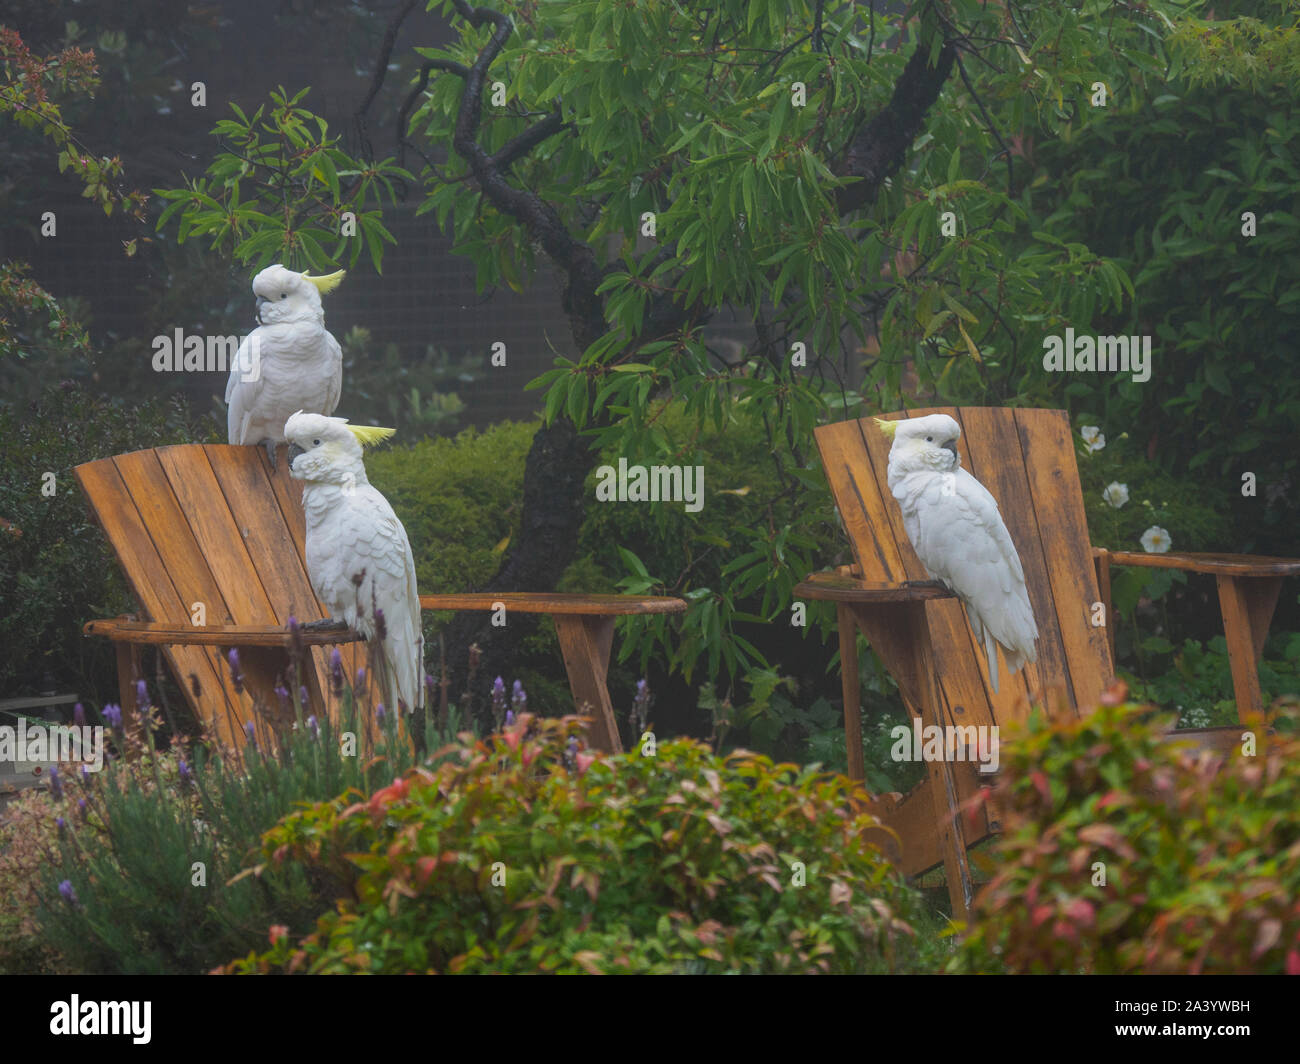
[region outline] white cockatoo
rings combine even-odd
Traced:
[[[1011,673],[1035,660],[1038,634],[1019,556],[992,494],[961,466],[956,443],[962,433],[957,421],[944,413],[903,420],[876,421],[893,441],[888,457],[887,483],[901,510],[905,532],[928,574],[960,597],[978,643],[984,645],[992,690],[998,692],[997,644],[1001,645]]]
[[[259,326],[243,339],[233,364],[225,395],[228,411],[228,441],[236,445],[265,444],[274,468],[276,443],[284,442],[283,430],[286,420],[296,411],[330,415],[340,402],[342,378],[342,352],[337,340],[325,329],[321,295],[332,291],[341,281],[344,271],[322,276],[294,272],[277,263],[260,271],[253,280]]]
[[[281,427],[289,446],[290,475],[303,482],[306,566],[313,589],[330,613],[331,620],[310,623],[306,629],[346,625],[363,635],[370,643],[386,706],[394,710],[402,703],[409,712],[424,705],[424,645],[414,559],[406,531],[385,497],[368,482],[362,456],[362,445],[376,443],[394,434],[392,429],[349,425],[345,419],[298,411]],[[383,625],[377,625],[377,611],[382,611]]]

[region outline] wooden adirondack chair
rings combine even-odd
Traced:
[[[1109,624],[1109,568],[1111,564],[1172,567],[1217,576],[1239,712],[1261,708],[1257,666],[1283,576],[1300,574],[1300,560],[1204,554],[1112,553],[1090,547],[1073,441],[1066,413],[1056,410],[980,408],[931,408],[887,415],[888,420],[944,412],[961,423],[961,464],[994,495],[1020,556],[1039,632],[1038,662],[1010,676],[1000,667],[1000,693],[990,690],[985,659],[958,600],[942,588],[906,585],[928,578],[908,539],[885,476],[890,442],[870,418],[823,426],[814,430],[827,478],[855,557],[854,565],[814,574],[794,589],[797,596],[836,601],[850,776],[863,779],[856,636],[860,629],[897,682],[909,712],[925,726],[999,726],[1025,717],[1032,701],[1053,713],[1079,714],[1093,709],[1115,676]],[[965,917],[974,892],[966,849],[999,829],[996,811],[981,807],[974,817],[953,815],[987,780],[972,762],[930,761],[926,780],[900,801],[880,801],[875,812],[902,840],[902,869],[911,876],[943,864],[956,917]],[[1239,736],[1240,728],[1201,731],[1201,742],[1224,746]]]
[[[300,484],[291,478],[283,448],[274,472],[261,448],[220,445],[182,445],[140,451],[79,465],[74,472],[148,619],[91,620],[83,630],[116,642],[121,703],[128,713],[136,704],[135,683],[141,676],[140,647],[159,645],[196,715],[229,744],[244,742],[244,726],[255,721],[254,698],[272,709],[279,704],[273,690],[289,664],[289,616],[304,624],[327,615],[311,588],[305,565],[305,525]],[[616,753],[621,746],[605,681],[616,615],[682,612],[687,603],[677,598],[592,595],[474,593],[420,596],[423,609],[492,610],[501,602],[510,611],[553,614],[576,705],[592,716],[591,739],[596,747]],[[365,650],[356,633],[301,632],[305,658],[301,681],[318,716],[330,706],[330,646],[338,643],[349,680],[365,662]],[[242,690],[236,691],[225,655],[237,647],[243,676]]]

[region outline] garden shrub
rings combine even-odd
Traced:
[[[35,974],[55,974],[66,970],[62,961],[43,935],[36,917],[38,901],[37,888],[43,868],[51,859],[60,807],[45,790],[30,789],[11,800],[0,812],[0,975]]]
[[[1103,974],[1300,973],[1300,773],[1300,739],[1283,729],[1296,725],[1300,703],[1277,704],[1276,733],[1270,735],[1261,720],[1248,726],[1258,745],[1252,757],[1237,747],[1228,755],[1205,753],[1165,739],[1169,718],[1127,701],[1118,689],[1093,715],[1048,723],[1035,713],[1023,727],[1005,734],[1001,774],[993,795],[1004,827],[992,846],[992,863],[999,870],[976,898],[972,926],[950,968],[956,971],[1071,972]]]
[[[0,636],[0,690],[14,696],[70,687],[87,701],[116,691],[115,657],[108,641],[85,639],[81,630],[87,620],[138,610],[107,544],[71,471],[77,464],[143,448],[212,438],[202,426],[191,425],[182,405],[174,401],[144,401],[133,405],[115,404],[70,381],[46,388],[37,402],[20,406],[0,403],[0,517],[9,523],[0,527]],[[52,483],[52,496],[41,490]]]
[[[648,757],[638,751],[610,758],[581,750],[577,718],[541,719],[523,715],[503,731],[475,744],[464,739],[437,768],[414,768],[368,799],[357,793],[296,812],[264,836],[260,875],[300,866],[338,882],[338,903],[305,938],[277,925],[269,929],[270,947],[227,965],[227,973],[286,973],[877,972],[907,970],[920,962],[912,921],[919,911],[917,897],[861,832],[875,821],[858,812],[847,780],[740,752],[722,760],[691,739],[664,742]]]
[[[187,764],[181,752],[155,750],[148,730],[137,757],[108,762],[102,772],[68,779],[58,811],[64,823],[38,843],[45,855],[38,870],[26,864],[37,898],[36,917],[42,937],[70,971],[91,974],[199,974],[258,943],[272,921],[306,932],[331,898],[332,886],[298,868],[255,878],[237,874],[259,845],[261,834],[299,804],[325,800],[346,791],[364,796],[416,762],[410,742],[399,735],[395,714],[379,722],[358,721],[346,686],[336,721],[309,719],[279,738],[272,753],[268,736],[241,749],[208,756],[200,746]],[[451,732],[439,731],[429,719],[425,739],[428,749],[437,749]],[[113,733],[119,751],[135,747],[119,727]],[[349,732],[356,737],[354,753],[342,744]]]

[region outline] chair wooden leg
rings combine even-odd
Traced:
[[[120,707],[124,716],[124,723],[128,716],[137,712],[137,681],[144,678],[140,645],[116,641],[115,646],[119,691]]]
[[[856,636],[857,631],[852,610],[844,604],[837,604],[837,614],[845,732],[846,738],[848,776],[856,782],[862,782],[864,778],[864,758],[862,742],[860,695]]]
[[[954,919],[967,921],[974,895],[974,884],[967,854],[964,827],[961,816],[957,814],[960,802],[954,767],[945,757],[927,762],[939,847],[942,852]],[[901,615],[915,651],[917,689],[922,727],[943,727],[934,657],[924,602],[908,603]]]
[[[556,615],[554,619],[575,704],[579,708],[587,704],[593,717],[589,732],[594,747],[609,753],[622,753],[622,746],[607,688],[607,671],[615,618],[608,616],[578,615],[574,616]]]
[[[1262,697],[1257,668],[1281,586],[1281,578],[1242,578],[1221,574],[1216,576],[1239,719],[1244,722],[1247,714],[1263,712]]]

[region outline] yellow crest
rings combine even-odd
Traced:
[[[894,439],[899,422],[896,420],[887,420],[879,418],[872,419],[876,422],[885,436],[890,439]]]
[[[316,287],[322,295],[332,292],[341,282],[346,272],[344,269],[328,275],[313,276],[304,271],[301,276]]]
[[[347,424],[347,428],[363,447],[375,445],[396,434],[396,430],[392,428],[369,426],[362,426]]]

